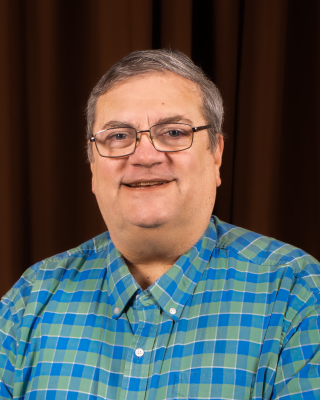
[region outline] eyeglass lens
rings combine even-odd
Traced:
[[[131,154],[134,152],[136,145],[136,131],[134,128],[126,127],[118,127],[107,129],[96,134],[95,139],[98,151],[102,156],[111,157],[118,157]],[[186,124],[159,124],[150,128],[151,139],[154,146],[158,151],[167,152],[171,152],[185,150],[191,146],[193,137],[193,131],[191,126]]]

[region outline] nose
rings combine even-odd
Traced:
[[[134,164],[148,167],[148,168],[155,164],[157,164],[163,161],[164,153],[157,151],[153,145],[150,130],[145,130],[137,132],[137,142],[135,151],[130,157],[130,161]]]

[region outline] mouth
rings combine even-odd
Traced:
[[[129,184],[129,183],[124,184],[126,187],[138,189],[143,189],[157,187],[164,185],[170,182],[171,181],[144,181],[140,182],[134,182]]]

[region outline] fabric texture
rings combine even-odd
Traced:
[[[119,252],[114,246],[107,232],[76,248],[32,266],[2,300],[0,326],[0,398],[32,399],[150,399],[155,400],[184,398],[195,399],[320,399],[320,266],[316,260],[301,250],[283,243],[222,222],[214,217],[203,236],[191,249],[179,258],[172,268],[144,292],[135,282]]]

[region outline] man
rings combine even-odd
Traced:
[[[108,231],[77,248],[39,263],[28,270],[2,301],[0,329],[1,337],[1,398],[34,399],[263,399],[320,399],[320,294],[319,263],[299,249],[210,218],[220,180],[220,170],[223,147],[222,125],[223,113],[221,97],[217,89],[184,54],[166,50],[131,53],[110,69],[94,89],[88,102],[88,152],[92,173],[92,186]]]

